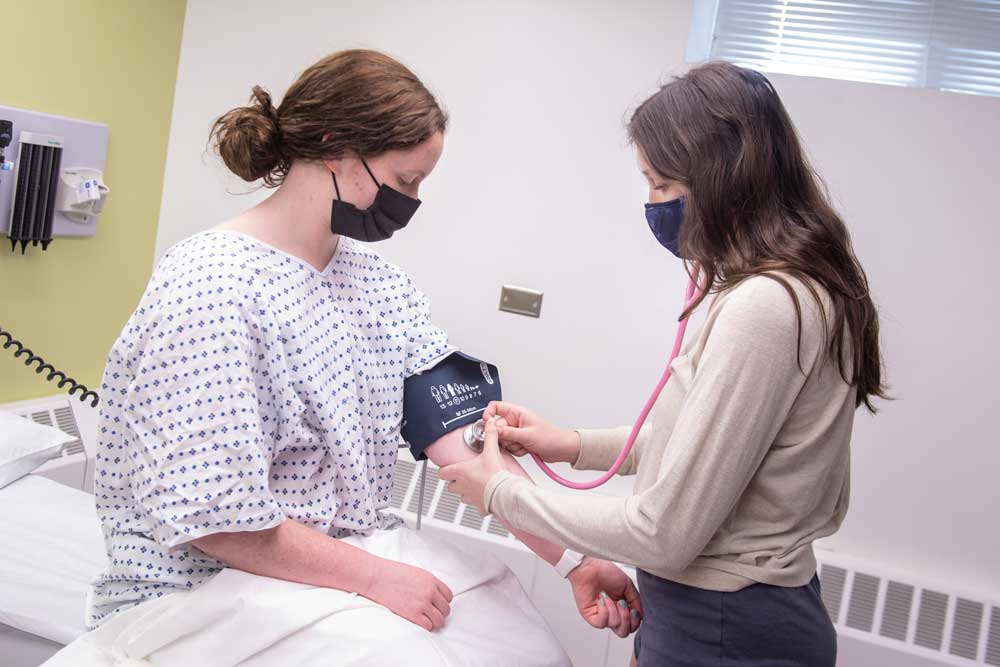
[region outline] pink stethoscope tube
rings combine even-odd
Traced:
[[[562,477],[555,472],[536,454],[531,455],[535,462],[547,476],[562,485],[573,489],[584,490],[593,489],[605,483],[617,474],[633,447],[640,431],[659,395],[671,376],[671,365],[680,352],[689,318],[685,318],[678,324],[674,345],[665,370],[659,382],[640,413],[621,452],[608,471],[599,477],[589,482],[575,482]],[[685,309],[693,303],[699,295],[695,280],[691,279],[687,287],[685,301]]]

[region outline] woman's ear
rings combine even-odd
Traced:
[[[334,173],[338,173],[341,171],[343,164],[343,160],[338,158],[339,159],[328,159],[322,161],[330,171]]]
[[[342,167],[343,160],[340,158],[321,160],[331,172],[338,173]],[[322,142],[325,146],[330,136],[328,133],[323,135]]]

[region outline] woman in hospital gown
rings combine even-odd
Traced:
[[[96,482],[98,509],[108,540],[110,564],[94,585],[88,622],[97,626],[105,616],[154,596],[197,587],[225,565],[195,550],[178,547],[212,533],[261,530],[278,526],[286,517],[325,533],[333,529],[343,534],[383,527],[392,487],[405,375],[452,350],[444,333],[428,322],[426,299],[414,289],[407,276],[361,244],[343,237],[330,264],[322,270],[246,236],[229,231],[207,231],[180,243],[162,259],[139,306],[111,352],[104,385]]]
[[[97,657],[186,665],[211,658],[212,664],[307,664],[320,653],[322,664],[391,664],[404,656],[414,664],[530,664],[566,664],[566,657],[512,574],[493,557],[414,534],[381,512],[390,502],[402,414],[404,379],[455,351],[444,333],[430,322],[428,302],[404,273],[362,242],[383,239],[408,221],[375,216],[376,224],[339,229],[333,206],[374,210],[385,197],[412,197],[441,154],[446,117],[419,80],[397,61],[371,51],[346,51],[325,58],[304,72],[276,110],[266,92],[255,88],[253,106],[234,110],[217,121],[214,134],[222,159],[239,177],[281,187],[266,201],[234,219],[173,246],[158,265],[140,302],[111,351],[103,381],[95,491],[110,562],[93,582],[86,619],[96,630],[59,655],[66,665]],[[593,625],[627,635],[640,619],[636,590],[620,570],[608,562],[587,558],[569,577],[580,613]],[[456,432],[433,443],[442,464],[470,455]],[[535,552],[554,565],[564,547],[515,531]]]

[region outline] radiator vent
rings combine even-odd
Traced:
[[[474,507],[468,505],[464,505],[463,508],[464,509],[460,523],[463,526],[476,530],[482,530],[484,516]]]
[[[831,565],[828,565],[821,568],[820,573],[820,577],[822,596],[823,601],[831,618],[835,623],[839,617],[841,605],[848,570]]]
[[[454,523],[462,504],[459,495],[443,490],[438,502],[433,518],[449,523]]]
[[[390,503],[391,507],[398,509],[402,508],[408,489],[409,483],[413,477],[413,473],[416,466],[412,462],[401,459],[398,459],[394,471],[394,480]]]
[[[1000,667],[1000,607],[993,601],[949,593],[940,587],[923,586],[918,582],[902,580],[866,563],[829,551],[817,550],[822,597],[830,616],[840,633],[853,637],[863,639],[948,665],[963,666],[987,665]]]
[[[32,412],[29,417],[36,423],[41,424],[47,426],[53,426],[52,420],[49,411],[41,411],[39,412]]]
[[[493,516],[488,520],[474,507],[462,503],[457,495],[447,491],[445,482],[439,479],[437,467],[427,463],[422,512],[422,521],[430,521],[470,530],[510,540],[515,539]],[[415,517],[419,509],[420,471],[422,466],[410,461],[408,454],[402,453],[398,458],[394,475],[394,485],[390,502],[391,508],[404,516]]]
[[[1000,606],[993,606],[991,613],[991,620],[988,626],[988,640],[986,646],[986,651],[985,664],[993,666],[1000,666]]]
[[[877,577],[859,572],[855,574],[852,595],[849,603],[847,619],[846,623],[848,627],[869,632],[872,628],[877,600],[880,581]]]
[[[416,514],[427,514],[432,498],[432,491],[436,487],[438,478],[436,468],[432,471],[428,466],[427,473],[427,481],[424,488],[422,507],[420,503],[421,496],[419,484],[420,472],[420,468],[418,466],[412,474],[416,479],[417,486],[415,490],[411,495],[410,501],[407,508],[409,512]]]
[[[505,537],[509,535],[509,533],[505,527],[497,520],[495,516],[491,516],[490,521],[487,528],[487,532],[498,536]]]
[[[956,608],[951,637],[950,654],[973,660],[977,657],[977,650],[984,607],[983,603],[960,598],[956,601]]]
[[[905,642],[909,626],[909,620],[914,592],[913,586],[895,581],[889,581],[887,588],[880,632],[881,636]]]
[[[65,445],[62,450],[63,456],[69,456],[82,453],[86,450],[80,438]]]
[[[57,427],[64,432],[77,438],[81,437],[72,408],[68,405],[62,405],[62,406],[54,408],[53,413],[55,417]]]
[[[73,436],[75,439],[62,446],[62,456],[69,456],[86,451],[80,436],[80,431],[73,411],[64,398],[59,399],[42,405],[36,403],[20,409],[13,407],[11,411],[38,424],[58,428],[68,435]]]
[[[919,646],[935,650],[941,649],[948,602],[948,596],[936,591],[924,590],[921,599],[918,615],[915,643]]]

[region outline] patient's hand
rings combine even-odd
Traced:
[[[427,570],[399,562],[376,557],[369,585],[360,594],[386,607],[394,613],[430,631],[441,628],[450,612],[450,603],[453,598],[452,590]]]
[[[596,628],[610,627],[619,637],[626,637],[638,628],[642,617],[642,610],[638,592],[631,580],[619,567],[608,561],[586,557],[582,563],[569,574],[569,578],[575,600],[580,614],[589,624]]]

